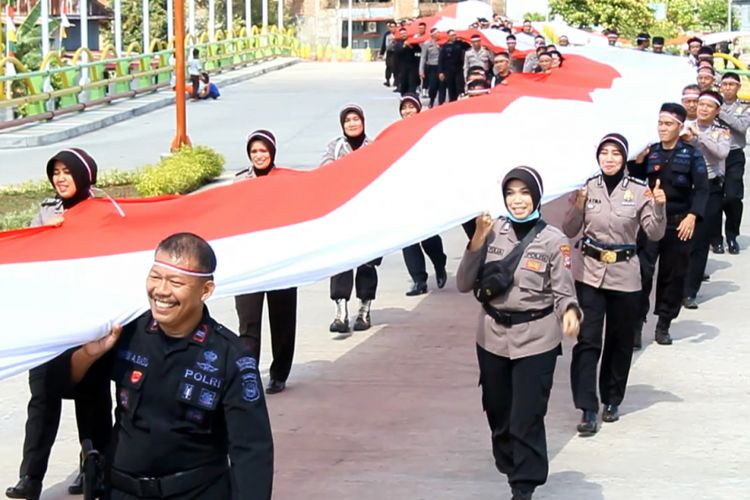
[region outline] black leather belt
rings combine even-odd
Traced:
[[[141,498],[157,497],[156,498],[168,497],[186,492],[203,484],[209,483],[228,471],[228,464],[216,464],[201,467],[161,477],[136,477],[113,468],[110,473],[112,488]]]
[[[582,242],[582,251],[585,255],[593,258],[601,262],[607,263],[609,264],[618,262],[629,261],[636,253],[636,245],[621,245],[617,247],[601,248],[594,246],[591,243],[584,239]]]
[[[482,305],[488,315],[490,315],[497,323],[507,327],[511,327],[518,324],[525,323],[540,319],[547,316],[553,312],[554,307],[550,306],[544,309],[519,312],[511,311],[502,311],[493,307],[490,304],[486,303]]]

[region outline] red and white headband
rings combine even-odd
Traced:
[[[713,96],[711,95],[705,94],[701,96],[700,96],[698,100],[701,101],[710,101],[714,103],[719,107],[721,107],[721,102]]]
[[[680,119],[677,115],[667,111],[661,111],[659,115],[660,117],[662,116],[666,116],[671,119],[678,122],[678,123],[683,124],[683,120]]]
[[[154,265],[173,271],[181,273],[186,275],[198,277],[205,277],[209,278],[213,276],[213,272],[201,272],[185,268],[178,266],[162,261],[158,260],[154,260],[153,265]]]

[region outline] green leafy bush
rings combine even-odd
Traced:
[[[39,208],[38,204],[34,204],[23,210],[15,211],[3,214],[0,214],[0,231],[15,229],[19,228],[28,227],[31,221],[36,214]]]
[[[144,196],[152,196],[164,194],[184,194],[195,190],[217,177],[223,172],[224,164],[223,156],[209,148],[199,146],[191,148],[184,148],[176,153],[164,158],[157,164],[147,166],[137,174],[134,183],[139,193]]]

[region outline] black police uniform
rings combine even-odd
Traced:
[[[408,93],[415,93],[419,82],[419,65],[421,57],[421,46],[415,43],[411,44],[404,43],[404,44],[398,55],[399,79],[400,79],[399,88],[401,95]]]
[[[447,42],[441,48],[438,59],[438,72],[444,74],[445,79],[440,84],[438,98],[439,105],[444,103],[447,89],[449,101],[455,101],[464,89],[464,79],[463,70],[464,56],[466,49],[466,44],[457,40],[454,42]]]
[[[670,322],[678,316],[681,306],[692,241],[683,241],[678,238],[677,228],[686,215],[694,214],[698,222],[705,214],[709,191],[706,165],[702,154],[699,150],[679,140],[673,150],[664,150],[660,143],[653,144],[645,161],[639,165],[632,161],[627,165],[631,175],[648,181],[650,187],[653,188],[657,179],[661,180],[661,186],[666,196],[667,227],[664,238],[657,242],[649,240],[643,231],[639,231],[637,242],[641,272],[642,286],[640,316],[644,324],[649,310],[649,300],[657,259],[659,261],[654,312],[659,318],[658,328],[668,330]]]
[[[256,362],[235,334],[213,320],[205,307],[201,323],[191,335],[183,338],[171,338],[164,334],[149,311],[126,326],[112,351],[95,363],[105,365],[116,385],[115,440],[111,477],[113,500],[153,498],[217,500],[267,500],[271,498],[273,470],[273,445],[269,420]]]

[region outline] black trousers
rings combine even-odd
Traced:
[[[428,277],[424,255],[426,253],[436,270],[445,268],[447,258],[443,249],[442,239],[439,235],[435,235],[418,243],[405,247],[402,251],[405,263],[408,271],[412,279],[415,283],[425,283]]]
[[[670,321],[679,315],[690,256],[692,241],[681,241],[677,235],[676,227],[668,225],[664,236],[660,241],[656,242],[649,240],[643,231],[639,231],[637,239],[637,249],[640,265],[642,288],[639,316],[641,321],[645,323],[649,308],[649,299],[653,283],[653,278],[657,261],[659,262],[659,270],[656,282],[656,292],[654,310],[655,315]]]
[[[745,169],[745,155],[743,149],[736,149],[730,151],[729,155],[726,160],[726,173],[724,187],[724,196],[722,210],[726,217],[725,228],[725,235],[728,240],[735,239],[739,236],[743,209],[744,184],[743,180]],[[721,232],[720,226],[718,231]]]
[[[423,87],[426,87],[428,91],[429,101],[430,108],[434,105],[437,96],[440,83],[438,73],[438,66],[434,65],[425,65],[425,81],[423,81]]]
[[[548,457],[544,419],[547,409],[557,357],[561,352],[560,346],[541,354],[513,360],[490,353],[477,345],[477,354],[480,372],[480,383],[482,390],[482,402],[491,432],[493,453],[497,469],[508,477],[508,481],[512,487],[530,491],[545,483],[548,475]]]
[[[456,101],[464,89],[464,79],[462,69],[454,72],[446,72],[444,81],[440,82],[438,97],[439,104],[444,104],[447,90],[449,103],[450,102]]]
[[[402,63],[399,73],[399,82],[400,80],[399,90],[402,95],[406,93],[415,93],[419,82],[419,69],[417,65],[403,65]]]
[[[620,405],[624,398],[633,352],[633,330],[637,323],[641,291],[626,292],[596,288],[581,282],[576,282],[576,288],[579,304],[584,313],[577,342],[573,349],[570,369],[571,387],[576,408],[583,410],[598,411],[599,407],[596,384],[597,367],[601,355],[601,366],[599,372],[599,393],[603,405]],[[605,318],[606,316],[606,334],[604,334]]]
[[[235,297],[236,308],[239,320],[239,332],[241,340],[250,348],[251,355],[260,362],[262,316],[264,297],[267,299],[273,358],[269,371],[270,377],[275,380],[285,382],[289,375],[293,361],[295,345],[297,306],[297,287],[288,289],[240,295]]]
[[[709,195],[706,207],[704,218],[696,223],[696,228],[691,249],[687,275],[685,281],[684,297],[696,297],[700,289],[708,258],[710,243],[721,241],[721,226],[723,190],[723,186],[720,179],[716,178],[709,181]],[[718,241],[716,236],[718,233]]]
[[[23,448],[23,456],[19,475],[42,480],[46,473],[50,454],[59,426],[63,399],[74,399],[79,442],[88,439],[92,441],[94,448],[102,453],[108,452],[112,430],[110,375],[96,362],[79,384],[75,386],[72,394],[65,394],[63,387],[68,385],[58,379],[59,370],[54,370],[55,359],[29,371],[29,383],[31,394],[28,410]]]
[[[382,258],[378,258],[356,268],[356,279],[355,276],[355,270],[346,271],[330,278],[330,298],[335,301],[341,299],[350,300],[353,287],[356,282],[356,296],[361,300],[374,300],[376,296],[378,278],[376,266],[380,265]]]
[[[395,75],[395,55],[391,52],[386,52],[385,59],[385,81],[390,84],[391,77]],[[394,84],[397,84],[396,79],[398,78],[394,78]]]

